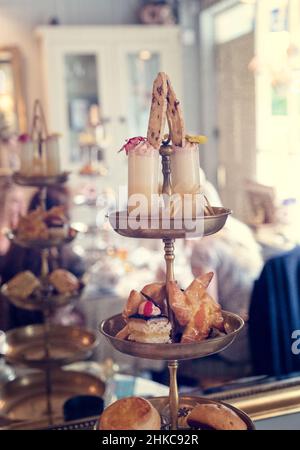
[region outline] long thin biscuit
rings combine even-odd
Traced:
[[[167,118],[172,142],[174,145],[182,147],[184,145],[185,137],[185,129],[183,116],[179,100],[177,99],[176,94],[172,86],[169,78],[167,77],[168,92],[167,97]]]
[[[164,72],[159,72],[153,84],[152,101],[149,120],[147,135],[147,140],[153,147],[158,149],[160,146],[163,138],[166,120],[167,100],[168,87],[167,84],[167,76]]]

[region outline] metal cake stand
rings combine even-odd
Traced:
[[[222,351],[232,343],[243,327],[244,323],[242,318],[235,314],[223,311],[226,333],[219,337],[189,344],[174,343],[168,344],[148,344],[123,340],[116,338],[116,334],[125,324],[120,314],[103,321],[100,325],[100,331],[109,341],[113,347],[121,352],[132,356],[152,359],[167,360],[168,364],[170,379],[169,404],[171,427],[175,431],[178,427],[178,420],[179,400],[177,378],[178,361],[188,359],[201,358]],[[175,239],[189,237],[189,232],[182,222],[182,228],[175,218],[167,230],[163,225],[163,220],[158,220],[155,228],[150,228],[151,219],[141,221],[138,229],[133,229],[130,223],[130,215],[125,211],[111,213],[109,217],[110,222],[114,230],[119,234],[126,237],[137,238],[162,239],[164,246],[164,254],[166,265],[166,282],[174,280],[174,247]],[[209,207],[210,213],[193,219],[202,231],[203,236],[211,235],[221,230],[231,212],[229,209],[223,208]],[[162,158],[163,185],[162,194],[172,195],[170,157],[173,149],[165,141],[159,150]],[[168,303],[168,316],[174,330],[174,319],[171,309]]]
[[[52,325],[50,321],[50,315],[53,310],[69,303],[80,297],[84,284],[83,282],[80,290],[74,295],[55,295],[46,289],[42,289],[37,295],[27,300],[9,296],[6,285],[2,286],[1,293],[7,297],[9,301],[18,307],[30,310],[41,310],[44,318],[44,323],[40,325],[32,325],[25,327],[13,329],[6,333],[6,343],[4,353],[5,359],[11,363],[24,365],[43,371],[37,375],[39,384],[43,384],[42,393],[40,397],[44,402],[46,415],[51,426],[55,412],[55,391],[59,388],[58,383],[69,376],[57,371],[61,366],[88,358],[99,341],[94,332],[80,327]],[[7,236],[14,243],[25,248],[34,249],[41,253],[41,269],[40,280],[43,287],[47,287],[48,282],[50,249],[59,247],[69,243],[77,236],[77,230],[67,225],[64,233],[60,236],[54,236],[49,239],[28,239],[18,236],[17,231],[10,231]],[[56,176],[41,176],[25,177],[18,172],[13,175],[14,182],[22,186],[39,187],[39,207],[46,211],[47,188],[66,182],[69,176],[69,172],[63,172]],[[37,99],[34,106],[32,134],[40,150],[43,140],[48,136],[46,123],[41,105]],[[31,399],[28,395],[17,412],[21,414],[23,409],[30,408]],[[25,382],[35,390],[37,377]],[[16,379],[13,383],[22,385],[22,379]],[[60,373],[58,381],[57,374]],[[78,385],[75,391],[78,392]]]

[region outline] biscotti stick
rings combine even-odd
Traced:
[[[167,82],[167,76],[164,72],[159,72],[153,84],[152,101],[149,120],[147,136],[148,141],[154,148],[158,149],[160,146],[163,138],[166,119],[167,101],[167,95],[168,91]]]
[[[184,123],[183,116],[179,100],[177,99],[176,94],[172,86],[169,78],[167,77],[168,94],[167,95],[167,117],[172,143],[177,146],[184,147],[185,136]]]

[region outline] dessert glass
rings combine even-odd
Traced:
[[[189,211],[192,211],[193,217],[200,212],[201,205],[200,204],[200,165],[198,144],[192,143],[186,143],[184,147],[173,146],[173,152],[170,158],[171,164],[171,179],[173,192],[180,195],[182,201],[184,201],[184,214]],[[184,197],[185,193],[190,195]]]
[[[151,215],[156,209],[156,202],[158,201],[159,189],[159,151],[146,142],[141,142],[128,152],[128,210],[129,212],[138,207],[138,209],[141,215],[146,217]],[[141,198],[141,203],[139,203],[139,198]]]
[[[20,173],[24,176],[31,176],[34,153],[33,143],[31,139],[28,135],[23,135],[19,137],[20,147]]]
[[[59,175],[61,170],[60,166],[59,145],[58,138],[59,140],[59,135],[55,134],[53,134],[47,137],[45,145],[46,172],[48,176],[54,176]]]

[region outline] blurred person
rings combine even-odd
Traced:
[[[261,271],[263,264],[260,248],[248,226],[230,215],[223,229],[216,234],[197,241],[190,241],[191,251],[191,266],[194,277],[207,272],[214,271],[214,277],[208,289],[210,293],[221,305],[222,309],[236,313],[247,322],[251,295],[254,283]],[[247,327],[246,327],[234,344],[221,355],[232,362],[247,364],[251,364]],[[203,191],[212,206],[222,206],[221,200],[214,186],[206,180],[204,172],[201,176]]]
[[[26,199],[24,195],[23,190],[13,184],[10,178],[2,177],[0,184],[0,189],[1,193],[0,202],[0,283],[2,272],[6,264],[6,255],[8,254],[11,244],[9,240],[6,236],[6,231],[17,226],[19,218],[22,215],[26,213]],[[7,322],[8,312],[8,305],[0,299],[0,329],[4,329]]]

